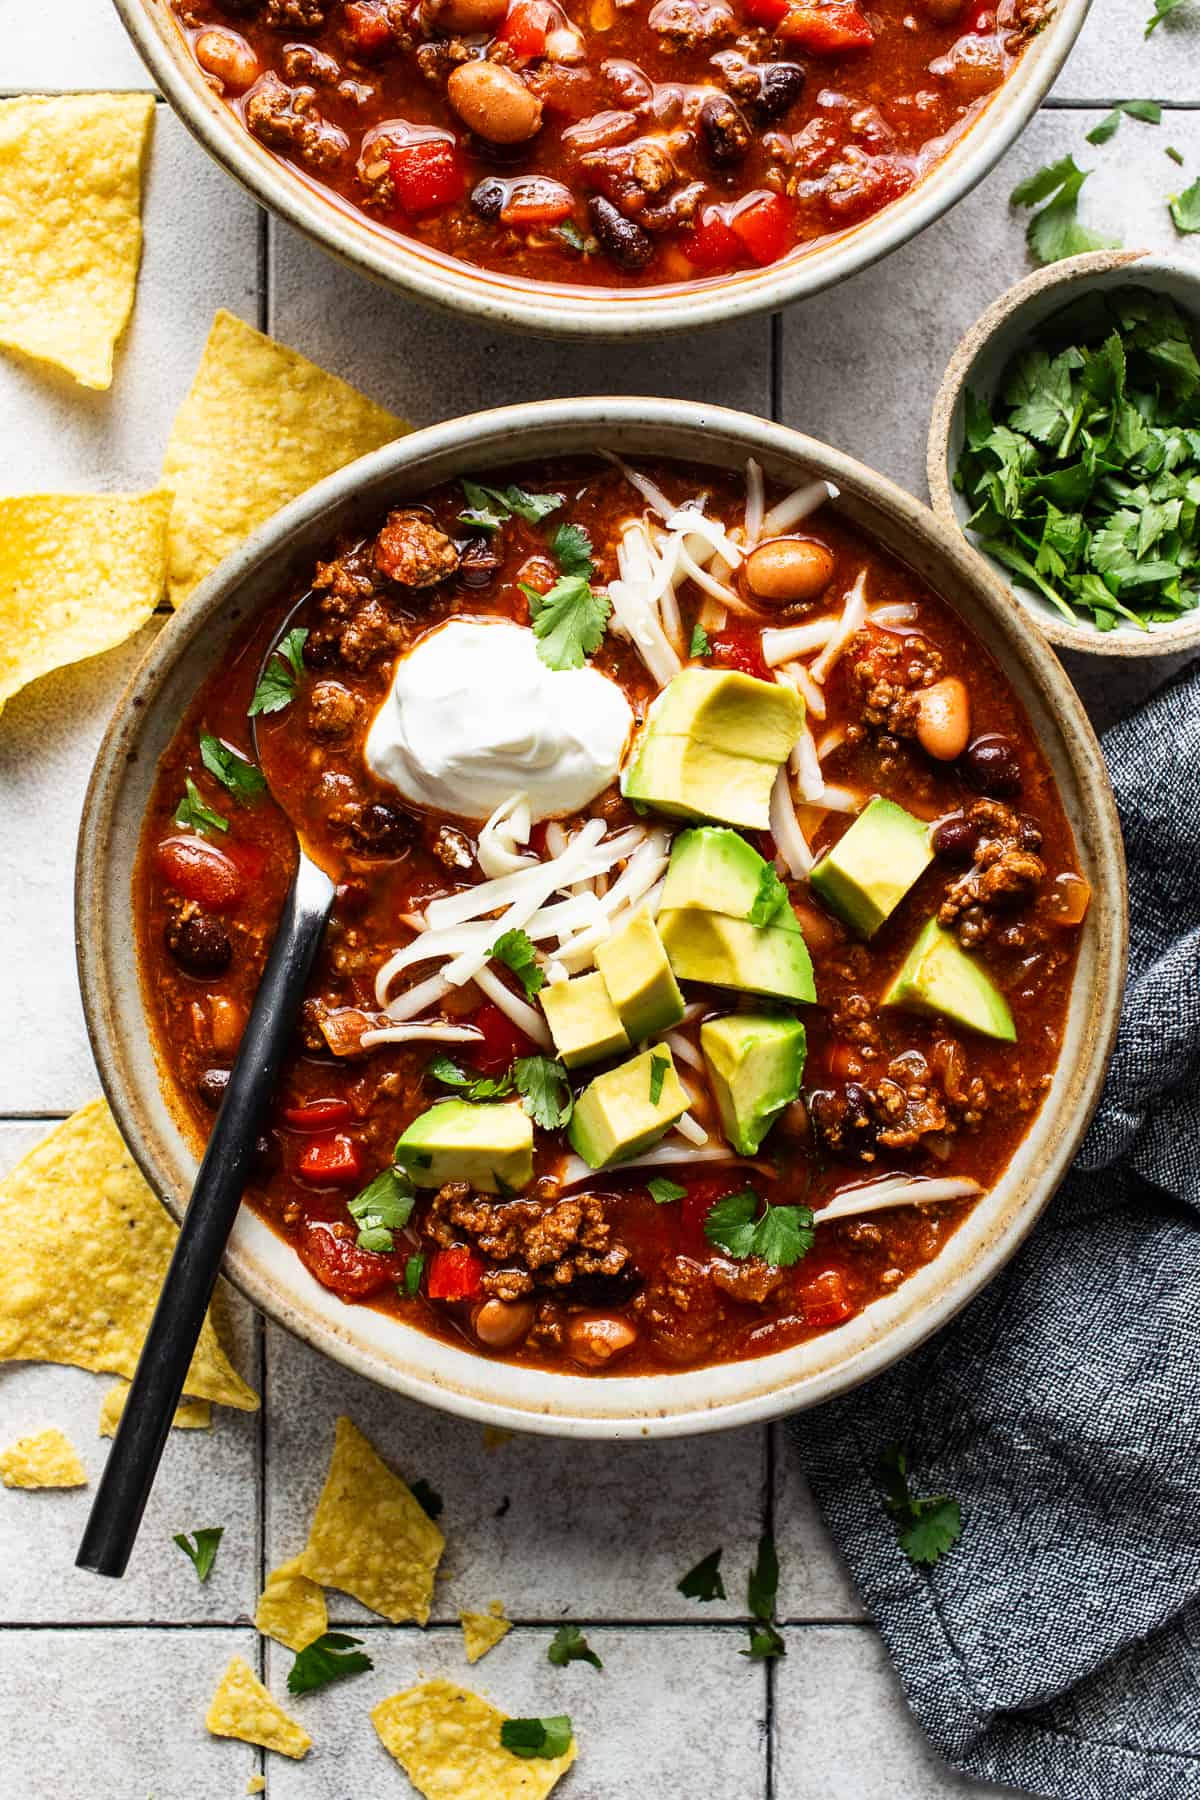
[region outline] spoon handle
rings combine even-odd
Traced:
[[[266,967],[197,1177],[76,1559],[76,1565],[115,1578],[124,1573],[187,1375],[252,1163],[260,1122],[274,1091],[285,1048],[304,994],[306,980],[334,900],[334,882],[301,851]]]

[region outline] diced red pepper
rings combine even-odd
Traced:
[[[452,1247],[436,1251],[429,1265],[426,1291],[431,1299],[450,1301],[474,1300],[482,1294],[483,1260],[472,1251],[463,1247]]]
[[[729,222],[732,230],[755,262],[762,267],[775,261],[792,247],[793,239],[793,214],[791,205],[782,195],[771,193],[743,208],[733,215]]]
[[[318,1133],[348,1123],[351,1117],[351,1107],[344,1099],[322,1099],[284,1108],[283,1115],[288,1126],[293,1130],[309,1133]]]
[[[342,12],[343,26],[356,51],[365,56],[377,55],[394,42],[386,13],[376,0],[347,0]]]
[[[358,1185],[364,1172],[362,1154],[355,1140],[343,1133],[318,1138],[308,1145],[299,1159],[298,1172],[303,1179],[319,1186]]]
[[[744,254],[743,243],[718,212],[709,209],[702,217],[690,235],[681,240],[681,246],[687,258],[695,267],[714,270],[727,268],[742,260]]]
[[[533,59],[544,55],[547,35],[554,22],[555,10],[548,0],[514,0],[498,33],[499,38],[509,45],[514,55],[521,59]]]
[[[846,1293],[845,1276],[840,1269],[830,1268],[808,1276],[797,1285],[797,1297],[807,1324],[815,1329],[824,1329],[839,1324],[854,1315],[857,1309]]]
[[[394,1285],[403,1275],[404,1257],[398,1253],[375,1253],[359,1249],[353,1228],[336,1229],[326,1221],[305,1218],[297,1247],[301,1260],[319,1282],[345,1299],[361,1300]]]
[[[569,189],[557,181],[542,176],[531,176],[513,185],[499,215],[501,224],[513,227],[525,227],[558,223],[569,216],[574,209],[574,201]]]
[[[464,1052],[472,1064],[485,1074],[496,1075],[507,1070],[515,1058],[528,1055],[532,1049],[531,1039],[491,1000],[484,1000],[469,1022],[479,1030],[481,1037],[468,1045]]]
[[[458,201],[465,191],[466,179],[456,144],[444,137],[388,146],[387,157],[397,205],[409,217],[420,217],[439,210]]]
[[[224,912],[235,906],[243,894],[242,878],[235,863],[224,851],[196,836],[180,836],[165,839],[156,846],[154,854],[155,866],[162,879],[178,893],[214,912]]]
[[[875,43],[875,33],[857,5],[836,3],[792,5],[778,24],[776,35],[814,55],[835,55],[870,49]]]
[[[760,630],[749,625],[733,625],[709,638],[713,660],[720,665],[766,681],[774,681],[774,676],[763,655]]]
[[[790,9],[789,0],[743,0],[742,12],[747,22],[773,30],[787,14]]]

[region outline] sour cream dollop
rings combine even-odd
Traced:
[[[420,640],[396,665],[391,687],[369,730],[364,753],[370,771],[414,803],[470,819],[485,819],[514,792],[527,794],[534,819],[566,815],[585,806],[615,780],[634,720],[629,704],[616,684],[592,667],[554,671],[541,662],[532,630],[508,621],[451,621]]]

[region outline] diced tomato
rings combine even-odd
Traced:
[[[347,0],[342,15],[344,28],[356,51],[365,56],[376,55],[393,43],[392,33],[385,11],[373,0]]]
[[[514,183],[499,215],[501,223],[507,226],[524,227],[557,223],[569,216],[575,207],[571,191],[560,182],[539,176],[533,176]]]
[[[547,35],[554,22],[555,10],[548,0],[514,0],[498,33],[499,38],[509,45],[515,56],[522,59],[534,59],[544,54]]]
[[[830,1268],[808,1276],[797,1284],[796,1294],[807,1324],[814,1328],[821,1329],[839,1324],[855,1314],[856,1308],[846,1292],[844,1273],[840,1269]]]
[[[449,1301],[474,1300],[482,1294],[483,1260],[472,1251],[463,1247],[453,1247],[436,1251],[429,1265],[427,1284],[428,1298]]]
[[[235,906],[243,895],[243,883],[237,865],[223,850],[197,836],[181,836],[165,839],[156,846],[154,854],[155,866],[161,878],[178,893],[214,912],[224,912]]]
[[[349,1121],[351,1117],[351,1108],[344,1099],[322,1099],[284,1108],[283,1116],[288,1126],[294,1130],[309,1133],[315,1133],[330,1130]]]
[[[388,146],[387,157],[398,207],[409,217],[420,217],[439,210],[458,201],[465,191],[466,179],[456,144],[444,137]]]
[[[302,1260],[318,1281],[345,1299],[365,1299],[402,1279],[404,1257],[397,1253],[375,1253],[359,1249],[353,1229],[338,1230],[325,1221],[306,1218],[296,1247]]]
[[[703,214],[692,233],[680,242],[687,259],[696,267],[706,269],[723,269],[740,261],[744,253],[743,243],[718,212],[710,210]]]
[[[777,35],[813,55],[837,55],[871,48],[875,42],[874,30],[857,6],[835,0],[828,4],[801,4],[791,6],[778,24]]]
[[[733,669],[762,680],[773,681],[774,677],[763,656],[760,630],[750,625],[733,625],[709,638],[714,661],[725,667]]]
[[[298,1172],[303,1179],[319,1186],[358,1185],[363,1174],[363,1158],[357,1143],[343,1132],[318,1138],[306,1147],[299,1161]]]
[[[788,0],[743,0],[742,11],[747,22],[773,30],[782,20],[790,9]]]
[[[507,1070],[515,1058],[529,1054],[532,1048],[531,1039],[493,1002],[485,999],[469,1021],[481,1032],[481,1038],[467,1045],[465,1053],[473,1065],[486,1074],[498,1074]]]
[[[755,262],[761,266],[769,265],[791,248],[793,240],[793,211],[791,205],[782,195],[770,193],[734,214],[730,220],[730,227]]]

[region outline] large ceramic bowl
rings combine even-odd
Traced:
[[[678,285],[654,290],[568,288],[528,282],[471,267],[375,229],[361,215],[335,202],[253,139],[209,85],[191,55],[166,0],[115,0],[117,11],[162,93],[203,146],[264,205],[349,265],[425,302],[495,325],[520,328],[544,336],[612,338],[683,331],[787,304],[836,284],[910,239],[971,190],[1001,157],[1027,123],[1052,85],[1084,22],[1091,0],[1058,0],[1049,22],[1026,48],[1015,70],[948,154],[912,191],[881,213],[814,250],[763,270],[747,271],[711,283]]]
[[[912,498],[855,461],[791,430],[732,412],[676,400],[567,400],[491,411],[414,433],[335,474],[278,515],[214,573],[164,629],[127,690],[101,747],[84,810],[78,857],[77,931],[84,1004],[100,1073],[119,1125],[151,1185],[178,1217],[198,1166],[192,1143],[164,1097],[143,1006],[130,923],[131,873],[155,769],[184,710],[240,621],[308,567],[319,546],[447,478],[521,460],[608,449],[624,454],[687,459],[741,471],[749,454],[788,488],[818,475],[837,484],[837,511],[905,562],[941,594],[1003,665],[1025,706],[1053,768],[1094,898],[1085,926],[1061,1058],[1041,1111],[1002,1179],[979,1203],[934,1262],[837,1331],[768,1357],[675,1374],[594,1378],[526,1369],[485,1359],[360,1306],[346,1306],[311,1277],[295,1253],[246,1208],[235,1226],[226,1267],[233,1281],[270,1316],[357,1371],[413,1397],[491,1423],[549,1433],[631,1437],[690,1433],[764,1419],[825,1400],[885,1368],[946,1322],[1000,1268],[1029,1230],[1065,1170],[1096,1103],[1116,1026],[1124,967],[1126,924],[1123,854],[1113,801],[1098,746],[1077,697],[1052,654],[983,560]]]

